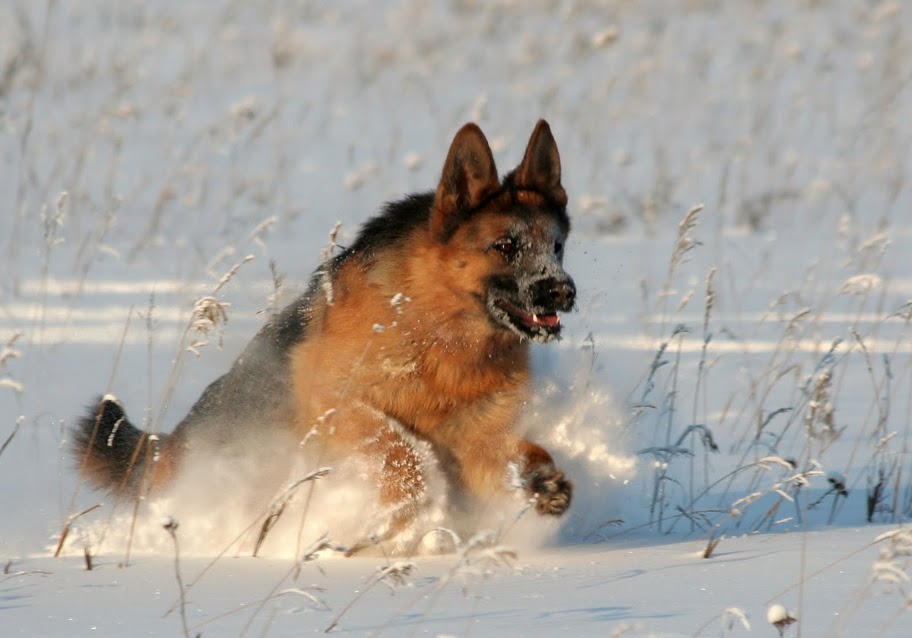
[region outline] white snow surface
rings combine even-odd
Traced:
[[[912,400],[912,194],[906,179],[912,146],[912,9],[898,1],[766,2],[476,1],[300,3],[260,0],[9,2],[0,6],[0,559],[0,633],[4,636],[292,636],[331,633],[360,636],[778,636],[770,620],[793,616],[783,636],[908,636],[912,567],[910,459]],[[503,173],[515,166],[539,117],[548,119],[559,146],[573,227],[565,264],[580,289],[576,313],[566,315],[560,343],[534,346],[535,390],[525,418],[530,437],[549,449],[575,485],[573,506],[561,522],[542,521],[513,496],[468,520],[453,520],[440,496],[403,544],[344,558],[335,547],[356,535],[372,503],[355,467],[333,471],[300,487],[257,557],[250,556],[258,527],[274,501],[247,491],[264,469],[216,460],[185,475],[168,495],[119,507],[80,482],[71,457],[69,429],[95,396],[115,395],[135,422],[168,432],[209,383],[225,371],[273,309],[299,295],[332,240],[344,246],[385,201],[434,188],[452,135],[467,121],[479,122]],[[196,301],[211,295],[229,321],[192,323]],[[321,468],[301,465],[291,471],[285,485]],[[401,552],[420,540],[416,556]]]

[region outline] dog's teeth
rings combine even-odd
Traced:
[[[532,319],[534,323],[538,323],[539,321],[537,314],[532,313]]]

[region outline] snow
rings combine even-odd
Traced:
[[[5,636],[316,635],[329,628],[342,635],[551,636],[906,636],[911,589],[909,425],[912,420],[912,194],[905,180],[912,143],[908,7],[899,2],[745,3],[501,2],[291,3],[186,1],[37,3],[15,0],[0,7],[0,547],[0,625]],[[469,523],[450,519],[437,501],[415,531],[425,549],[416,556],[342,555],[339,546],[372,503],[357,487],[358,468],[297,467],[288,482],[318,473],[289,494],[290,504],[254,559],[258,516],[277,502],[259,502],[251,514],[246,489],[266,468],[219,464],[194,469],[221,483],[217,494],[199,490],[191,472],[171,495],[142,505],[135,527],[130,504],[117,507],[79,482],[70,457],[68,430],[94,396],[117,396],[136,423],[175,424],[210,381],[225,371],[276,304],[295,298],[330,244],[347,245],[359,224],[391,198],[434,187],[450,140],[464,121],[476,119],[487,135],[502,173],[515,166],[537,118],[548,118],[560,149],[573,226],[566,263],[579,288],[578,312],[562,317],[564,340],[535,348],[536,391],[526,417],[533,438],[552,451],[575,486],[573,506],[561,524],[538,520],[520,498],[508,498]],[[303,517],[303,491],[314,496]],[[52,556],[66,528],[61,557]]]
[[[816,532],[723,538],[713,559],[701,559],[703,542],[633,535],[606,544],[552,548],[529,555],[519,552],[515,571],[498,565],[486,579],[462,567],[455,557],[414,559],[415,568],[395,590],[380,585],[365,593],[339,621],[336,631],[345,635],[465,634],[550,636],[563,635],[600,636],[631,627],[626,635],[691,636],[706,622],[705,635],[719,635],[727,608],[742,609],[757,635],[777,635],[766,623],[768,606],[779,600],[798,601],[799,565],[806,559],[802,621],[807,635],[873,635],[902,602],[896,596],[870,595],[859,613],[850,613],[860,594],[867,588],[876,529],[840,528]],[[185,585],[210,568],[187,593],[187,615],[192,635],[237,635],[249,621],[248,635],[291,635],[321,634],[338,613],[373,580],[377,569],[391,566],[381,560],[323,558],[304,564],[297,578],[288,560],[225,557],[215,562],[200,558],[180,559]],[[15,567],[27,573],[4,583],[4,605],[9,635],[174,635],[181,630],[177,612],[162,617],[178,600],[172,560],[142,556],[127,568],[118,568],[116,557],[98,559],[93,572],[86,572],[80,556],[56,560],[25,558]],[[297,593],[275,594],[294,588],[313,594],[317,603]],[[904,630],[898,625],[884,635],[902,636]],[[744,632],[739,622],[732,635]]]

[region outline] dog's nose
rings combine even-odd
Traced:
[[[556,307],[562,310],[568,310],[572,308],[575,300],[576,290],[573,280],[568,280],[562,281],[557,281],[552,287],[549,293]]]
[[[549,278],[544,280],[539,283],[539,303],[560,311],[567,311],[573,308],[575,300],[576,290],[574,282],[570,278],[564,279]]]

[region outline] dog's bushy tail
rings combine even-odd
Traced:
[[[131,493],[138,489],[146,457],[151,453],[150,444],[156,444],[155,440],[129,421],[122,406],[114,396],[106,395],[97,399],[94,407],[90,407],[74,429],[74,459],[80,472],[96,487],[115,494]]]

